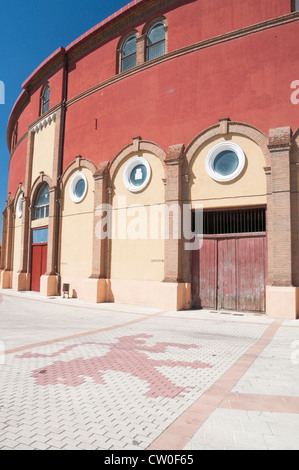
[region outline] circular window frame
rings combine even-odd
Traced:
[[[88,187],[87,179],[85,175],[82,173],[77,173],[77,174],[73,176],[72,180],[71,180],[69,193],[72,201],[77,204],[81,202],[82,202],[86,195]],[[85,184],[85,189],[83,195],[80,197],[77,196],[75,190],[76,190],[76,186],[77,184],[81,179],[84,180]]]
[[[18,218],[21,218],[23,214],[23,202],[22,200],[24,195],[25,194],[21,193],[18,198],[16,206],[16,213]]]
[[[145,189],[148,185],[151,178],[151,174],[152,174],[150,165],[147,160],[142,157],[137,157],[133,159],[127,164],[127,165],[124,171],[123,177],[123,181],[126,188],[131,192],[135,193],[140,192]],[[147,175],[145,180],[140,186],[136,186],[132,184],[130,178],[131,174],[135,167],[140,166],[138,165],[143,165],[145,166],[147,171]]]
[[[235,180],[242,172],[245,166],[245,162],[246,160],[244,152],[240,146],[235,143],[231,142],[224,142],[214,146],[208,154],[206,161],[206,170],[211,178],[218,182],[229,182]],[[214,168],[214,164],[216,157],[224,151],[230,151],[234,152],[237,156],[239,161],[238,166],[234,172],[229,175],[222,175],[216,172]]]

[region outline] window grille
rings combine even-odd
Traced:
[[[205,211],[203,215],[203,235],[209,235],[233,234],[248,233],[253,233],[266,232],[266,208],[252,208],[254,209],[239,210],[209,211]],[[195,229],[195,213],[193,213],[193,232]]]

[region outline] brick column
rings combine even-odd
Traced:
[[[292,239],[291,232],[291,208],[290,185],[290,158],[291,136],[290,128],[280,128],[270,131],[269,148],[271,154],[272,166],[272,219],[270,223],[269,229],[272,235],[273,266],[272,279],[272,285],[285,286],[292,286],[292,270],[291,243]]]
[[[100,164],[94,175],[95,186],[94,193],[94,211],[93,234],[93,255],[92,274],[85,284],[85,300],[98,303],[106,301],[107,293],[107,252],[109,244],[109,239],[100,237],[101,231],[99,226],[102,222],[102,212],[100,213],[102,205],[107,203],[107,198],[106,198],[109,175],[108,166],[109,168],[109,162],[105,162]]]
[[[137,49],[136,54],[136,64],[137,66],[142,64],[145,62],[146,44],[147,35],[142,35],[136,39],[136,45]]]
[[[269,274],[267,290],[267,314],[272,317],[289,318],[297,318],[298,288],[293,286],[292,263],[292,238],[291,175],[290,163],[291,141],[291,129],[288,127],[270,130],[269,145],[272,167],[271,173],[272,185],[272,192],[268,215],[268,237],[269,267]]]
[[[30,202],[28,197],[24,196],[23,195],[22,202],[22,233],[21,248],[22,252],[21,257],[21,273],[27,273],[27,267],[28,247],[28,241],[30,229],[29,224],[29,206]]]
[[[184,146],[181,145],[170,146],[165,162],[166,172],[166,188],[165,192],[166,214],[167,218],[169,215],[169,220],[165,222],[166,228],[169,223],[169,238],[166,238],[165,243],[165,261],[164,282],[179,282],[180,278],[181,251],[182,223],[182,212],[181,189],[181,168],[182,166]],[[178,208],[178,218],[171,210],[171,206]]]
[[[7,203],[6,212],[6,229],[5,246],[5,250],[3,254],[3,271],[1,274],[1,286],[3,289],[7,288],[11,288],[12,284],[12,266],[13,244],[13,219],[14,215],[13,210],[13,205],[11,201],[10,196]]]
[[[0,269],[2,272],[5,268],[6,260],[6,248],[7,228],[7,210],[6,208],[3,212],[2,227],[2,237],[1,256],[1,264]]]
[[[165,182],[165,226],[170,228],[165,241],[164,272],[164,293],[166,309],[170,305],[177,310],[189,309],[191,305],[191,283],[186,280],[185,270],[182,265],[185,261],[183,223],[183,204],[182,197],[183,193],[182,177],[184,146],[183,144],[179,144],[170,147],[167,155],[164,161],[166,177]],[[172,210],[173,205],[174,211]]]
[[[28,210],[28,197],[25,197],[23,193],[22,202],[22,227],[21,238],[20,269],[17,273],[13,273],[13,289],[19,291],[23,291],[27,290],[28,286],[27,280],[28,280],[27,268],[28,246],[28,239],[30,231],[29,227],[28,218],[29,215]]]
[[[56,193],[57,189],[55,185],[49,188],[49,212],[48,235],[47,260],[47,272],[41,277],[40,292],[42,295],[47,296],[57,295],[58,283],[58,277],[55,272],[55,247],[56,225]]]
[[[56,187],[54,186],[49,188],[49,213],[48,236],[47,260],[47,271],[46,275],[50,276],[55,274],[55,266],[54,268],[55,260],[55,243],[56,221]]]
[[[99,233],[98,226],[101,222],[98,212],[101,206],[106,203],[107,180],[109,175],[108,170],[109,161],[99,165],[98,169],[94,175],[95,184],[94,197],[94,215],[93,238],[93,260],[92,273],[91,278],[106,278],[107,274],[107,268],[105,260],[105,248],[107,245],[107,239],[103,239],[99,237]]]

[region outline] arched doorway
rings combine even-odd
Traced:
[[[218,129],[208,130],[194,140],[187,151],[187,158],[189,162],[189,195],[193,210],[196,211],[196,205],[201,205],[203,212],[203,243],[200,249],[192,253],[191,282],[193,307],[211,309],[262,312],[266,311],[267,257],[267,220],[266,215],[267,203],[266,160],[264,152],[251,135],[246,130],[245,126],[227,123],[227,133],[222,133],[223,125],[219,125]]]
[[[47,259],[48,237],[48,225],[42,225],[43,221],[46,222],[49,215],[49,187],[47,183],[43,183],[37,194],[33,210],[33,217],[34,221],[40,221],[40,226],[32,229],[31,268],[31,290],[38,292],[40,291],[40,277],[45,274],[47,270]]]

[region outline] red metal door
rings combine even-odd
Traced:
[[[225,236],[221,235],[205,237],[202,248],[193,253],[192,268],[192,285],[193,307],[198,308],[207,308],[246,311],[265,311],[266,260],[266,236],[262,234],[256,235],[247,234],[243,235]]]
[[[40,291],[40,277],[46,273],[47,261],[47,244],[37,244],[32,246],[32,258],[31,281],[31,290],[38,292]]]

